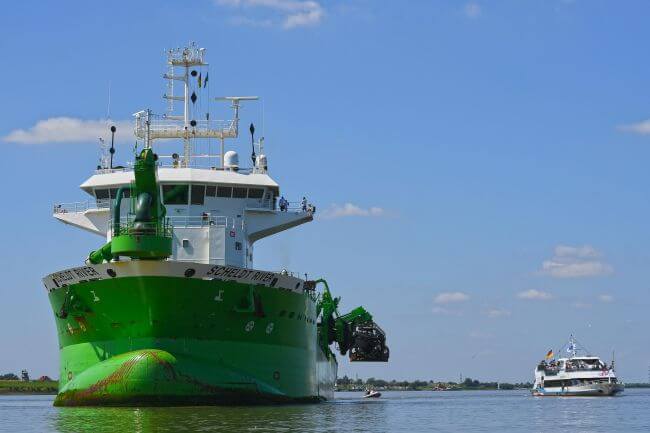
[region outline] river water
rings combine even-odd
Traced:
[[[581,398],[534,398],[526,391],[385,392],[380,399],[360,399],[361,393],[337,393],[335,400],[323,404],[253,407],[119,408],[52,408],[53,396],[0,396],[0,432],[260,432],[409,432],[498,432],[502,431],[543,432],[650,432],[650,389],[632,389],[617,397]]]

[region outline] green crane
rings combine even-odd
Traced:
[[[331,355],[329,347],[332,343],[337,343],[340,353],[344,355],[349,352],[350,361],[374,361],[387,362],[389,357],[389,350],[386,344],[386,337],[384,331],[374,322],[371,314],[362,307],[358,307],[346,314],[340,315],[338,311],[338,305],[341,297],[333,297],[326,280],[320,279],[313,281],[307,281],[305,287],[314,290],[317,284],[322,283],[325,288],[317,303],[317,315],[320,319],[318,330],[319,345],[326,354]]]
[[[90,253],[88,263],[97,264],[124,256],[133,259],[162,260],[172,255],[172,229],[165,218],[166,210],[160,199],[159,186],[156,177],[156,163],[157,157],[151,148],[147,147],[143,149],[136,159],[134,166],[135,181],[129,186],[124,186],[118,189],[113,208],[112,240],[97,250]],[[121,203],[126,191],[130,191],[130,211],[124,222],[121,217]]]

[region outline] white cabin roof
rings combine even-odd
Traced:
[[[279,185],[274,181],[265,173],[253,173],[247,174],[226,170],[218,170],[199,168],[164,168],[162,167],[158,169],[158,180],[163,183],[174,182],[190,183],[213,184],[225,184],[279,188]],[[92,195],[94,188],[108,187],[112,187],[129,183],[134,180],[134,174],[132,170],[125,170],[106,173],[100,173],[92,176],[79,186],[81,189]]]

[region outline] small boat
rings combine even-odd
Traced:
[[[534,396],[612,396],[624,391],[624,384],[616,377],[613,359],[609,366],[596,356],[578,354],[579,349],[576,340],[571,336],[568,346],[564,346],[570,357],[554,359],[554,353],[552,349],[546,354],[546,359],[540,362],[535,371],[535,383],[531,391]]]
[[[364,394],[363,398],[377,398],[381,397],[381,393],[377,391],[373,390],[366,390],[365,394]]]

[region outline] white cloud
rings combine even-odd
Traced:
[[[452,312],[442,307],[436,306],[434,306],[432,310],[433,313],[435,314],[439,314],[443,315],[452,314]]]
[[[353,216],[366,217],[379,217],[385,215],[385,210],[379,207],[362,208],[351,203],[345,203],[344,205],[332,204],[329,208],[322,212],[321,217],[329,219]]]
[[[462,302],[469,300],[469,296],[462,292],[444,292],[440,293],[434,297],[434,302],[438,304],[442,304]]]
[[[488,310],[484,313],[490,318],[494,318],[509,317],[511,314],[511,312],[507,310],[498,308]]]
[[[606,294],[602,294],[598,296],[598,299],[602,302],[606,303],[610,303],[614,301],[614,297],[610,295]]]
[[[432,313],[437,315],[458,316],[462,316],[462,311],[450,309],[438,306],[434,306],[432,309]]]
[[[559,257],[570,257],[589,258],[593,258],[600,257],[602,254],[594,248],[588,245],[576,247],[564,245],[559,245],[555,247],[555,255]]]
[[[123,142],[134,139],[132,121],[120,121],[110,122],[106,120],[86,120],[77,118],[65,117],[54,117],[48,119],[39,121],[33,126],[27,129],[18,129],[11,131],[7,136],[3,137],[3,141],[12,143],[27,144],[65,143],[84,142],[90,144],[97,144],[99,136],[105,139],[110,139],[110,133],[109,128],[111,124],[117,126],[116,137],[116,141]]]
[[[533,289],[529,289],[531,290],[523,291],[517,294],[517,297],[521,299],[532,300],[549,300],[553,298],[553,297],[550,293]]]
[[[476,18],[480,15],[482,11],[481,7],[478,3],[474,2],[470,2],[464,5],[464,12],[467,17],[472,18]]]
[[[263,26],[269,26],[277,23],[285,29],[290,29],[298,27],[313,26],[319,24],[325,16],[325,11],[322,5],[318,1],[312,0],[215,0],[218,5],[225,6],[238,9],[243,11],[255,9],[264,9],[267,11],[279,16],[278,20],[267,17],[262,20],[250,17],[239,17],[231,22],[237,24]]]
[[[650,118],[636,123],[623,125],[618,125],[617,129],[624,132],[629,132],[638,134],[642,135],[646,135],[650,134]]]
[[[554,251],[554,255],[551,259],[543,261],[541,273],[557,278],[568,278],[593,277],[607,275],[613,273],[613,267],[601,260],[602,254],[594,248],[588,245],[575,247],[574,246],[558,245]]]

